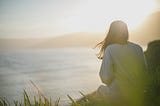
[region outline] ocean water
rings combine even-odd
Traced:
[[[32,99],[33,95],[37,95],[37,91],[30,81],[31,80],[32,81],[38,86],[45,96],[50,97],[54,100],[55,100],[60,97],[61,99],[60,103],[65,102],[65,103],[68,101],[67,94],[76,99],[81,97],[79,91],[83,92],[85,94],[90,93],[96,90],[101,83],[99,76],[99,72],[100,66],[101,61],[96,58],[96,53],[93,49],[85,48],[56,48],[58,49],[28,50],[0,51],[0,97],[6,97],[10,100],[8,101],[17,100],[23,100],[23,91],[24,89],[28,92]]]

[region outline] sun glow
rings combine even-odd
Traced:
[[[122,2],[118,3],[121,4],[122,8],[120,10],[117,14],[119,14],[120,18],[121,19],[123,20],[128,24],[129,28],[130,29],[134,29],[143,22],[144,19],[152,12],[153,12],[155,4],[154,0],[123,0],[126,2],[120,3]]]
[[[153,0],[92,0],[88,0],[83,4],[82,8],[77,11],[77,13],[72,16],[68,17],[68,18],[72,24],[72,25],[70,24],[74,30],[75,32],[78,28],[80,32],[81,31],[102,31],[106,30],[106,26],[108,27],[113,20],[121,20],[127,23],[130,30],[135,29],[146,17],[147,16],[154,10],[155,6],[155,1]]]
[[[68,33],[79,32],[102,32],[107,31],[110,24],[113,20],[122,20],[128,24],[129,29],[133,29],[143,22],[143,21],[150,13],[154,12],[159,4],[158,0],[71,0],[67,1],[63,0],[41,1],[28,0],[24,2],[9,2],[4,0],[1,4],[0,9],[1,10],[0,15],[2,16],[0,19],[1,22],[0,27],[0,37],[8,38],[13,37],[20,37],[24,38],[33,37],[43,37],[63,35]],[[9,6],[11,8],[5,8]],[[11,1],[13,0],[8,0]]]

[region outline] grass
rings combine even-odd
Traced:
[[[31,100],[30,96],[27,93],[25,89],[23,92],[23,102],[18,101],[14,100],[14,102],[13,100],[14,106],[59,106],[60,100],[60,98],[59,98],[53,103],[52,104],[52,100],[51,98],[47,98],[41,95],[39,95],[38,99],[35,95],[34,98],[34,100]],[[67,95],[70,101],[69,104],[72,106],[106,106],[106,104],[109,104],[104,100],[97,99],[90,97],[92,96],[85,96],[81,91],[80,93],[83,97],[82,96],[83,100],[79,100],[77,101],[73,99],[70,95]],[[10,102],[6,99],[8,98],[2,97],[4,98],[0,98],[0,106],[11,106]],[[31,102],[32,101],[34,102]]]

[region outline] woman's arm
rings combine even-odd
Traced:
[[[113,61],[111,57],[110,50],[110,49],[111,48],[107,47],[104,53],[104,54],[101,66],[99,74],[102,82],[107,85],[110,85],[112,82],[114,78],[113,67]]]

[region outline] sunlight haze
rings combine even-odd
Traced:
[[[29,0],[1,0],[0,3],[0,38],[28,38],[49,37],[56,36],[70,33],[79,32],[105,32],[112,21],[118,19],[125,21],[129,25],[129,29],[133,29],[137,27],[145,18],[147,16],[151,13],[159,9],[159,4],[160,4],[158,0],[66,0]]]

